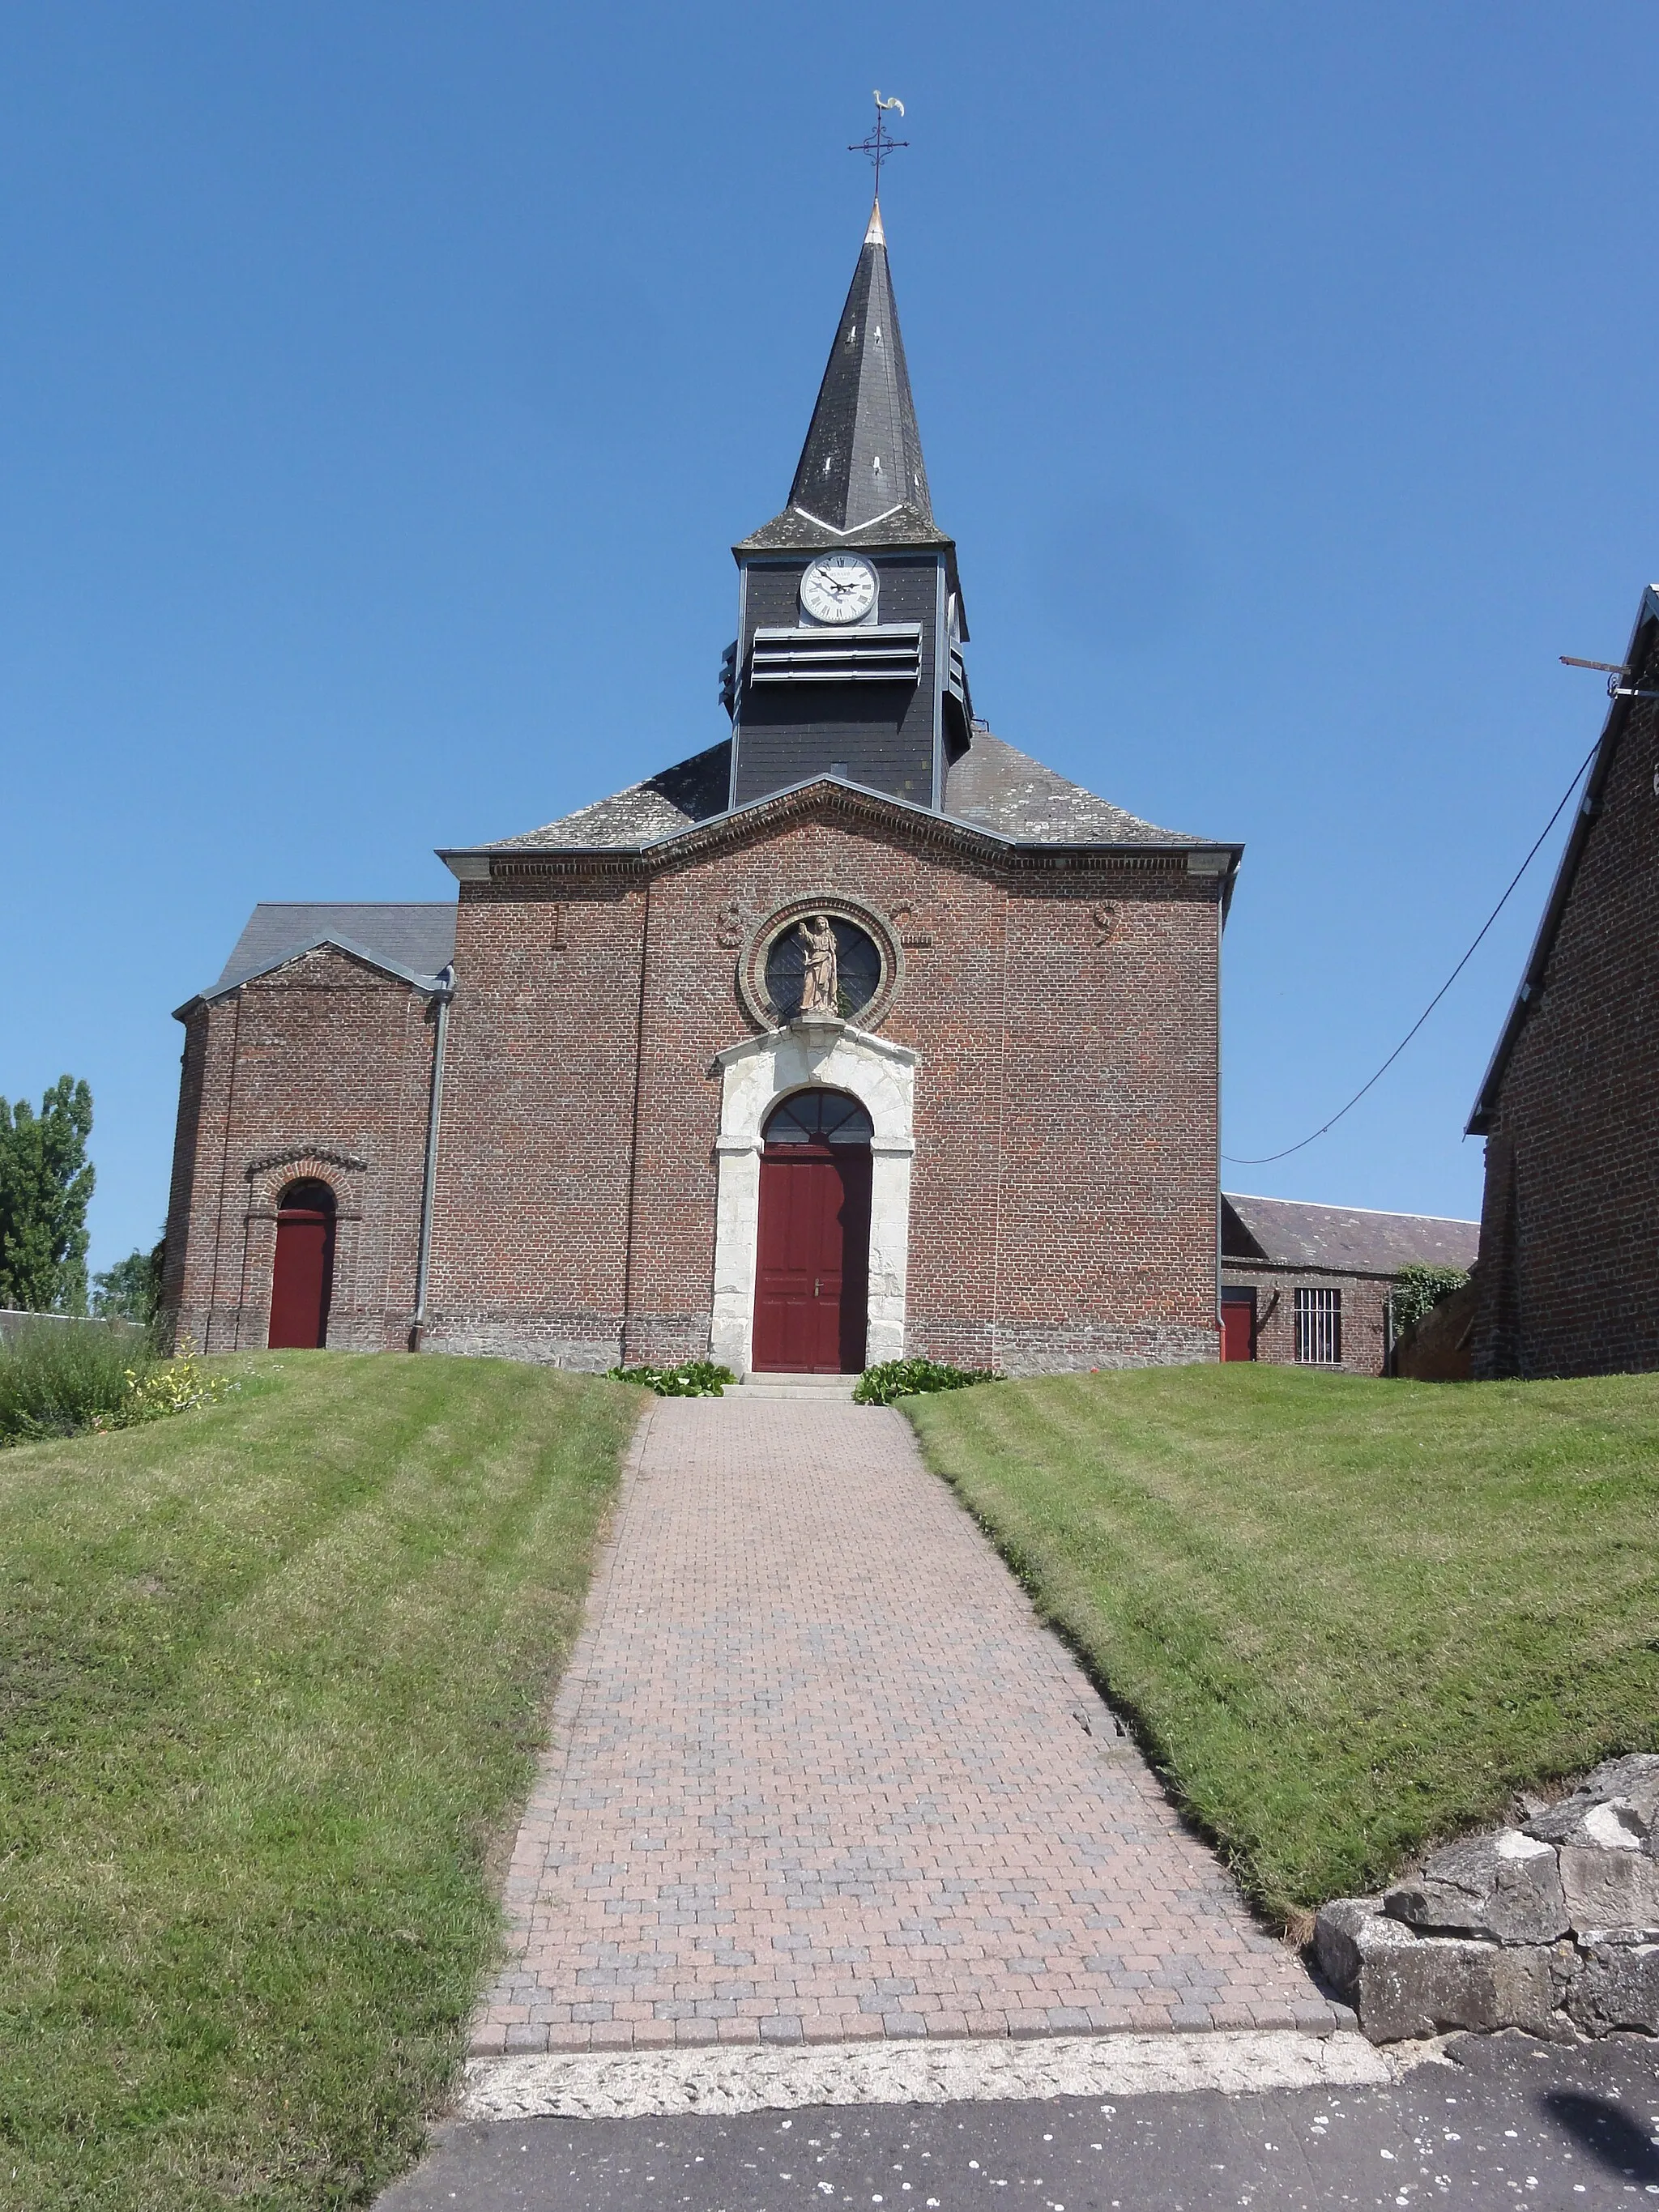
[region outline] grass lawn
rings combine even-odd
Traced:
[[[501,1362],[285,1352],[220,1362],[243,1379],[227,1402],[138,1429],[0,1453],[0,2205],[145,2211],[357,2205],[410,2160],[459,2051],[470,2005],[497,1943],[489,1862],[526,1786],[549,1693],[578,1626],[592,1553],[640,1399],[616,1385]]]
[[[1613,1752],[1659,1748],[1659,1375],[1529,1384],[1425,1385],[1239,1364],[1015,1382],[903,1402],[928,1458],[992,1534],[1047,1617],[1062,1630],[1265,1911],[1288,1923],[1327,1897],[1373,1888],[1423,1843],[1503,1814],[1516,1788],[1573,1772]]]

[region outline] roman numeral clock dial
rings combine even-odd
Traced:
[[[868,562],[851,553],[833,553],[814,559],[803,574],[799,595],[803,611],[818,623],[840,625],[863,620],[874,605],[877,589],[876,572]]]

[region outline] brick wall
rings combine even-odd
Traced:
[[[334,1188],[337,1211],[329,1344],[346,1348],[383,1349],[405,1344],[413,1313],[421,1190],[429,1093],[433,1029],[428,1000],[405,985],[344,955],[324,948],[189,1012],[169,1218],[164,1298],[179,1329],[204,1352],[264,1346],[268,1329],[277,1198],[287,1182],[315,1176]]]
[[[1589,1374],[1659,1368],[1659,738],[1651,706],[1635,708],[1616,744],[1544,976],[1530,1001],[1503,1081],[1488,1146],[1474,1355],[1475,1376]]]
[[[429,1348],[537,1358],[582,1367],[704,1354],[709,1343],[720,1091],[714,1054],[754,1030],[736,990],[742,939],[774,908],[805,894],[866,904],[897,921],[906,975],[880,1033],[918,1052],[908,1348],[1013,1371],[1215,1358],[1218,877],[1188,874],[1184,860],[1024,868],[854,801],[771,809],[744,828],[683,840],[653,866],[527,855],[460,892],[425,1337]],[[340,1268],[331,1342],[402,1342],[412,1307],[431,1032],[420,997],[326,951],[192,1013],[187,1042],[174,1195],[180,1321],[212,1349],[264,1340],[273,1224],[249,1164],[275,1147],[324,1144],[367,1164],[327,1170],[360,1224]]]
[[[1255,1358],[1272,1364],[1296,1364],[1295,1291],[1298,1288],[1336,1290],[1341,1294],[1341,1371],[1375,1376],[1384,1373],[1387,1343],[1386,1307],[1394,1277],[1297,1269],[1227,1258],[1222,1263],[1223,1288],[1254,1288],[1256,1294]]]
[[[831,807],[640,870],[594,873],[526,859],[514,879],[463,886],[429,1308],[431,1345],[561,1358],[580,1365],[702,1355],[708,1347],[720,1086],[713,1055],[750,1030],[735,988],[741,938],[772,909],[802,894],[847,898],[902,917],[906,978],[881,1032],[920,1053],[910,1270],[910,1348],[936,1356],[1026,1368],[1215,1357],[1217,882],[1173,866],[1027,877],[944,857],[919,840]]]

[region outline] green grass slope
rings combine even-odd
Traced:
[[[578,1625],[592,1552],[640,1399],[616,1385],[496,1362],[283,1352],[230,1362],[242,1386],[226,1403],[146,1428],[0,1452],[0,2204],[188,2212],[198,2207],[307,2208],[359,2204],[410,2157],[460,2049],[468,2009],[498,1940],[488,1862],[527,1784],[550,1689]]]
[[[1418,1385],[1242,1364],[1049,1378],[904,1402],[928,1459],[990,1532],[1046,1615],[1064,1631],[1265,1911],[1287,1921],[1328,1896],[1373,1888],[1423,1843],[1501,1814],[1516,1788],[1579,1771],[1614,1751],[1659,1748],[1659,1375],[1534,1384]]]

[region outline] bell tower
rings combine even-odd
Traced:
[[[961,649],[967,638],[953,542],[934,522],[878,202],[872,210],[785,510],[732,549],[739,575],[738,634],[725,660],[721,696],[733,722],[731,805],[739,805],[827,774],[937,811],[941,804],[945,767],[971,742],[972,716]]]

